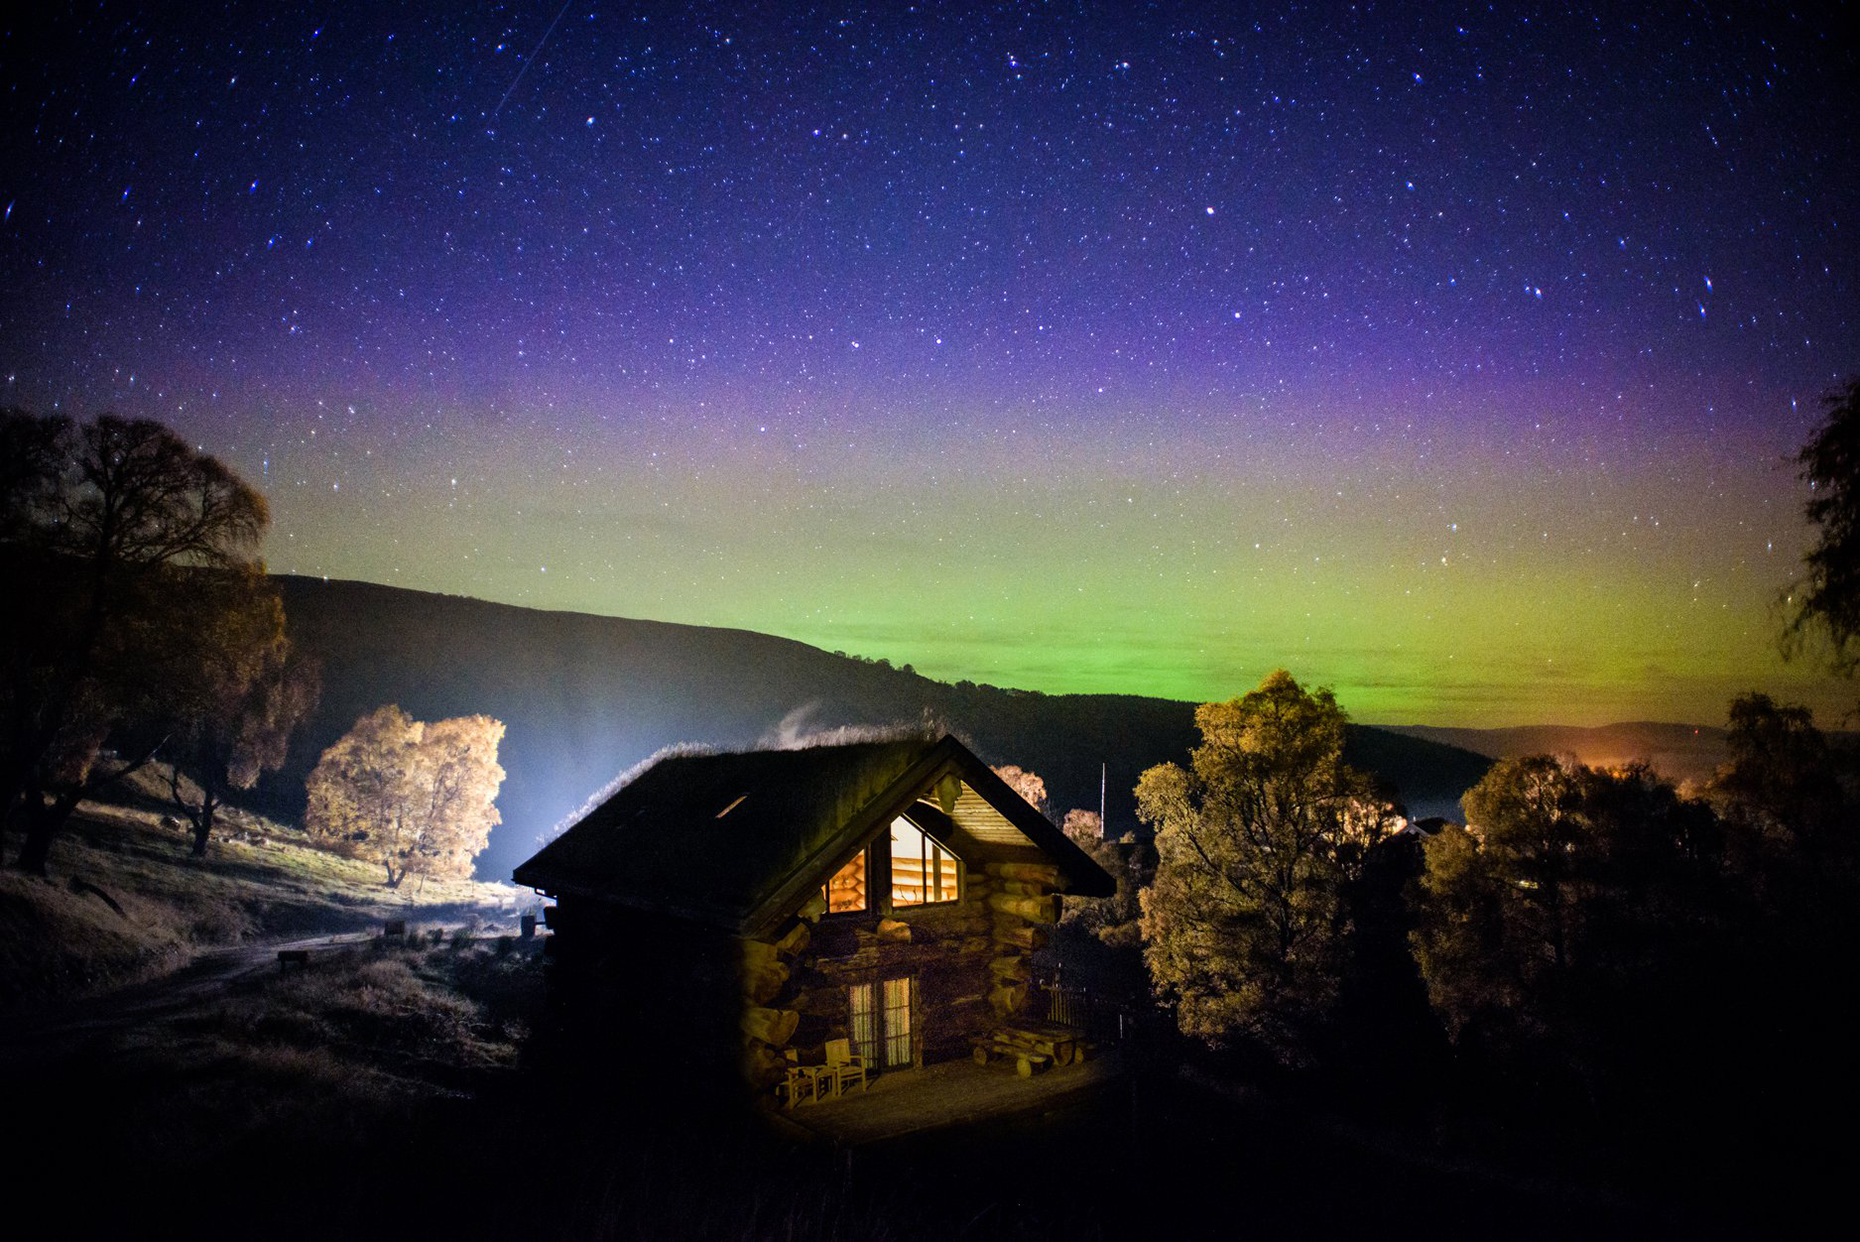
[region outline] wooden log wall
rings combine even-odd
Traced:
[[[907,975],[917,980],[912,1031],[918,1042],[913,1059],[932,1061],[969,1055],[971,1040],[1022,1014],[1029,994],[1032,954],[1046,943],[1047,928],[1058,920],[1058,870],[1046,864],[1004,863],[966,870],[961,901],[897,908],[887,916],[827,917],[814,901],[775,938],[741,941],[744,1068],[754,1086],[765,1088],[782,1079],[789,1048],[805,1063],[821,1063],[826,1040],[851,1037],[848,988]]]
[[[1024,1014],[1029,999],[1032,955],[1043,946],[1059,912],[1057,868],[1038,863],[998,863],[966,870],[958,902],[898,908],[888,915],[830,916],[818,895],[764,939],[740,938],[597,901],[564,900],[551,912],[549,950],[555,994],[577,1011],[563,1016],[616,1066],[679,1049],[682,1060],[728,1062],[733,1052],[750,1086],[765,1095],[785,1074],[789,1049],[804,1063],[821,1063],[826,1040],[851,1037],[848,987],[906,976],[916,979],[913,1007],[914,1061],[969,1056],[971,1041]],[[653,1022],[640,1025],[638,1006],[650,998]],[[636,1050],[620,1036],[635,1031]],[[883,1006],[882,988],[875,987],[875,1004]]]
[[[988,965],[991,983],[987,1002],[996,1021],[1005,1022],[1021,1016],[1027,1004],[1032,973],[1032,955],[1046,944],[1047,928],[1058,921],[1060,876],[1056,866],[1032,863],[992,863],[984,870],[999,886],[987,899],[991,914],[991,937],[994,954]]]

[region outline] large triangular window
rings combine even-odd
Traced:
[[[893,820],[890,831],[890,897],[893,908],[955,901],[959,899],[959,864],[952,853],[906,818],[899,817]]]

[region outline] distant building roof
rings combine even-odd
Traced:
[[[583,893],[755,935],[787,917],[884,826],[904,814],[973,864],[1042,858],[1057,865],[1071,893],[1108,897],[1115,889],[1112,878],[955,738],[922,738],[721,754],[674,755],[653,764],[514,871],[516,882],[554,894]]]

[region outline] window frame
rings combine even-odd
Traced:
[[[960,904],[966,892],[965,865],[959,854],[901,810],[878,836],[885,844],[885,907],[887,911],[911,910]],[[955,883],[953,892],[950,896],[899,904],[895,898],[897,882],[893,874],[893,859],[890,848],[892,836],[900,821],[910,830],[919,833],[925,846],[926,879],[934,873],[938,879],[935,887],[941,888],[941,872],[937,852],[947,856],[953,865]],[[868,877],[868,892],[871,885]]]

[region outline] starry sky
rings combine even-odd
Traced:
[[[156,416],[260,483],[273,504],[272,567],[577,611],[759,629],[959,678],[1040,689],[1229,698],[1278,665],[1335,690],[1358,720],[1466,725],[1720,719],[1731,694],[1755,686],[1833,711],[1854,693],[1776,655],[1777,607],[1808,538],[1790,456],[1820,419],[1819,397],[1860,365],[1855,299],[1860,65],[1827,12],[1434,5],[630,5],[625,4],[88,5],[0,33],[0,400],[35,410]]]

